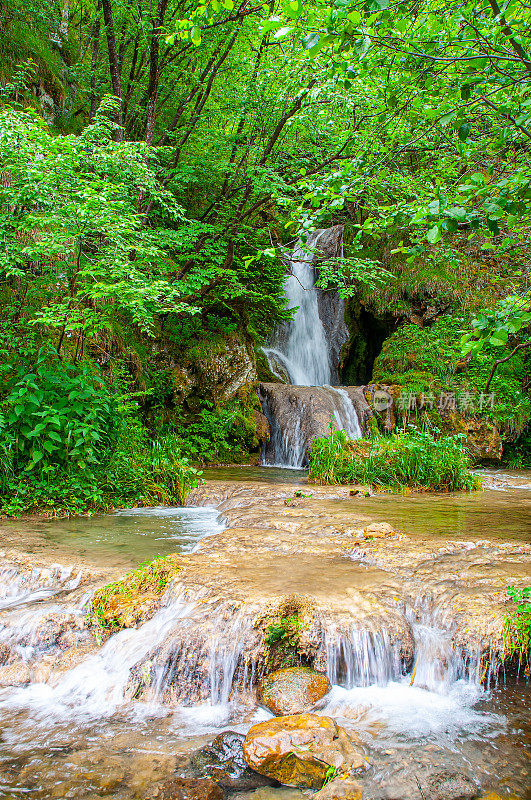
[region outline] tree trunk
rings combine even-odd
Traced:
[[[102,0],[104,19],[108,48],[109,67],[112,87],[114,96],[119,100],[120,106],[116,117],[116,121],[119,127],[114,136],[116,141],[123,141],[123,132],[121,80],[115,35],[113,25],[113,20],[111,0]]]

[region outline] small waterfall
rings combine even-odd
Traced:
[[[325,630],[323,639],[322,652],[328,678],[333,685],[340,685],[350,689],[357,686],[384,685],[393,680],[397,680],[403,672],[403,660],[399,643],[393,642],[387,630],[383,629],[374,631],[353,626],[347,631],[340,631],[332,627]]]
[[[51,598],[55,595],[72,591],[78,587],[82,578],[81,571],[75,572],[72,568],[59,565],[52,565],[48,568],[38,567],[31,569],[10,563],[0,566],[0,611]]]
[[[284,283],[288,308],[297,310],[291,322],[279,330],[272,345],[264,350],[273,372],[283,384],[263,384],[261,394],[262,405],[270,424],[271,436],[263,454],[263,463],[284,467],[301,468],[307,464],[309,446],[314,438],[328,435],[330,426],[345,430],[353,440],[363,435],[356,405],[345,388],[330,385],[337,382],[340,350],[349,335],[344,320],[344,302],[335,292],[325,293],[316,288],[315,249],[326,257],[336,254],[342,247],[342,226],[328,229],[317,230],[308,235],[305,243],[299,242],[294,248],[290,263],[290,275]],[[305,387],[305,393],[289,394],[287,406],[281,389],[287,387]]]
[[[287,373],[291,385],[320,386],[331,383],[331,368],[328,345],[323,324],[319,315],[318,292],[315,286],[314,251],[320,239],[325,231],[320,230],[309,234],[305,244],[299,242],[294,248],[290,263],[290,275],[284,284],[289,309],[297,309],[292,321],[283,331],[279,333],[277,346],[265,351],[267,355],[272,356],[279,361]]]
[[[267,383],[260,386],[260,397],[264,411],[268,417],[271,433],[269,442],[265,446],[262,458],[265,464],[296,468],[301,468],[307,464],[309,449],[314,438],[328,435],[330,431],[330,424],[333,428],[345,430],[351,438],[356,439],[362,436],[360,420],[366,418],[370,411],[362,390],[356,387],[306,387]]]

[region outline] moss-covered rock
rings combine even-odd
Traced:
[[[274,714],[278,716],[304,713],[310,711],[330,690],[331,686],[327,676],[310,668],[301,666],[277,670],[264,677],[259,686],[258,693],[259,701]]]
[[[182,558],[174,554],[166,557],[159,558],[128,573],[122,580],[105,585],[96,591],[91,601],[88,618],[89,624],[105,636],[124,628],[135,627],[150,617],[158,607],[161,599],[172,579],[178,575],[182,565]]]

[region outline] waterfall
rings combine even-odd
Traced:
[[[289,309],[297,309],[291,322],[284,332],[280,334],[277,346],[265,350],[270,360],[278,360],[286,371],[291,385],[320,386],[331,383],[331,368],[328,343],[326,338],[324,326],[319,314],[318,291],[315,285],[315,269],[313,263],[313,252],[324,232],[320,230],[308,235],[306,244],[299,242],[294,248],[290,264],[290,274],[285,283],[285,291]]]
[[[262,461],[266,464],[299,469],[307,464],[309,448],[314,438],[327,435],[331,427],[345,430],[353,440],[362,436],[359,414],[361,406],[365,417],[368,407],[363,398],[357,397],[355,403],[350,393],[355,389],[330,385],[337,382],[341,347],[349,336],[344,320],[344,302],[335,292],[325,293],[316,287],[315,253],[317,249],[325,257],[336,254],[342,247],[342,226],[309,233],[305,242],[299,241],[293,251],[290,263],[290,274],[285,283],[287,308],[296,309],[292,321],[278,330],[270,347],[264,348],[271,370],[282,384],[262,384],[260,395],[264,411],[270,423],[271,437],[264,449]],[[294,390],[300,387],[299,391],[285,391],[287,386]]]

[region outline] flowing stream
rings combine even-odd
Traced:
[[[228,726],[244,733],[250,725],[271,715],[256,705],[254,687],[260,664],[256,654],[256,607],[251,599],[237,606],[222,590],[216,595],[177,585],[153,617],[139,627],[117,632],[99,649],[92,648],[75,664],[47,677],[37,672],[19,685],[0,689],[0,798],[102,797],[145,798],[174,770],[186,770],[187,754]],[[365,800],[400,797],[406,800],[420,800],[417,783],[439,769],[463,771],[497,794],[525,798],[529,782],[529,694],[527,682],[506,685],[495,664],[483,684],[483,663],[471,653],[465,658],[454,642],[455,625],[421,589],[417,597],[397,604],[397,611],[412,630],[414,659],[406,665],[398,643],[384,624],[365,629],[353,621],[348,625],[323,617],[319,658],[334,686],[317,713],[331,715],[360,734],[372,765],[364,780]],[[167,549],[189,551],[212,534],[222,534],[224,525],[215,508],[145,509],[85,520],[47,522],[45,538],[37,523],[3,523],[2,542],[8,547],[23,536],[26,547],[33,541],[35,552],[64,559],[70,553],[77,567],[52,565],[48,570],[0,571],[0,647],[9,646],[30,670],[37,657],[46,662],[56,651],[60,636],[73,636],[72,646],[85,647],[87,635],[81,624],[89,597],[82,587],[77,566],[115,558],[117,566]],[[437,522],[436,512],[459,505],[459,521],[467,537],[482,537],[496,530],[510,542],[517,532],[529,541],[529,483],[470,496],[413,500],[415,511],[408,529],[408,497],[391,504],[388,497],[367,500],[374,510],[383,501],[382,516],[393,521],[392,511],[403,519],[406,532],[429,528],[443,543],[446,533]],[[259,800],[304,797],[297,790],[263,789],[245,796]],[[348,565],[328,566],[326,578],[333,586]],[[353,559],[348,570],[372,581],[370,569]],[[500,530],[508,507],[514,510],[514,529]],[[490,515],[492,531],[487,531],[477,512]],[[267,594],[270,578],[266,569],[260,578]],[[233,555],[235,576],[240,568],[237,548]],[[330,513],[344,501],[331,500]],[[50,628],[50,615],[56,615],[56,628]],[[314,579],[320,581],[318,558]]]

